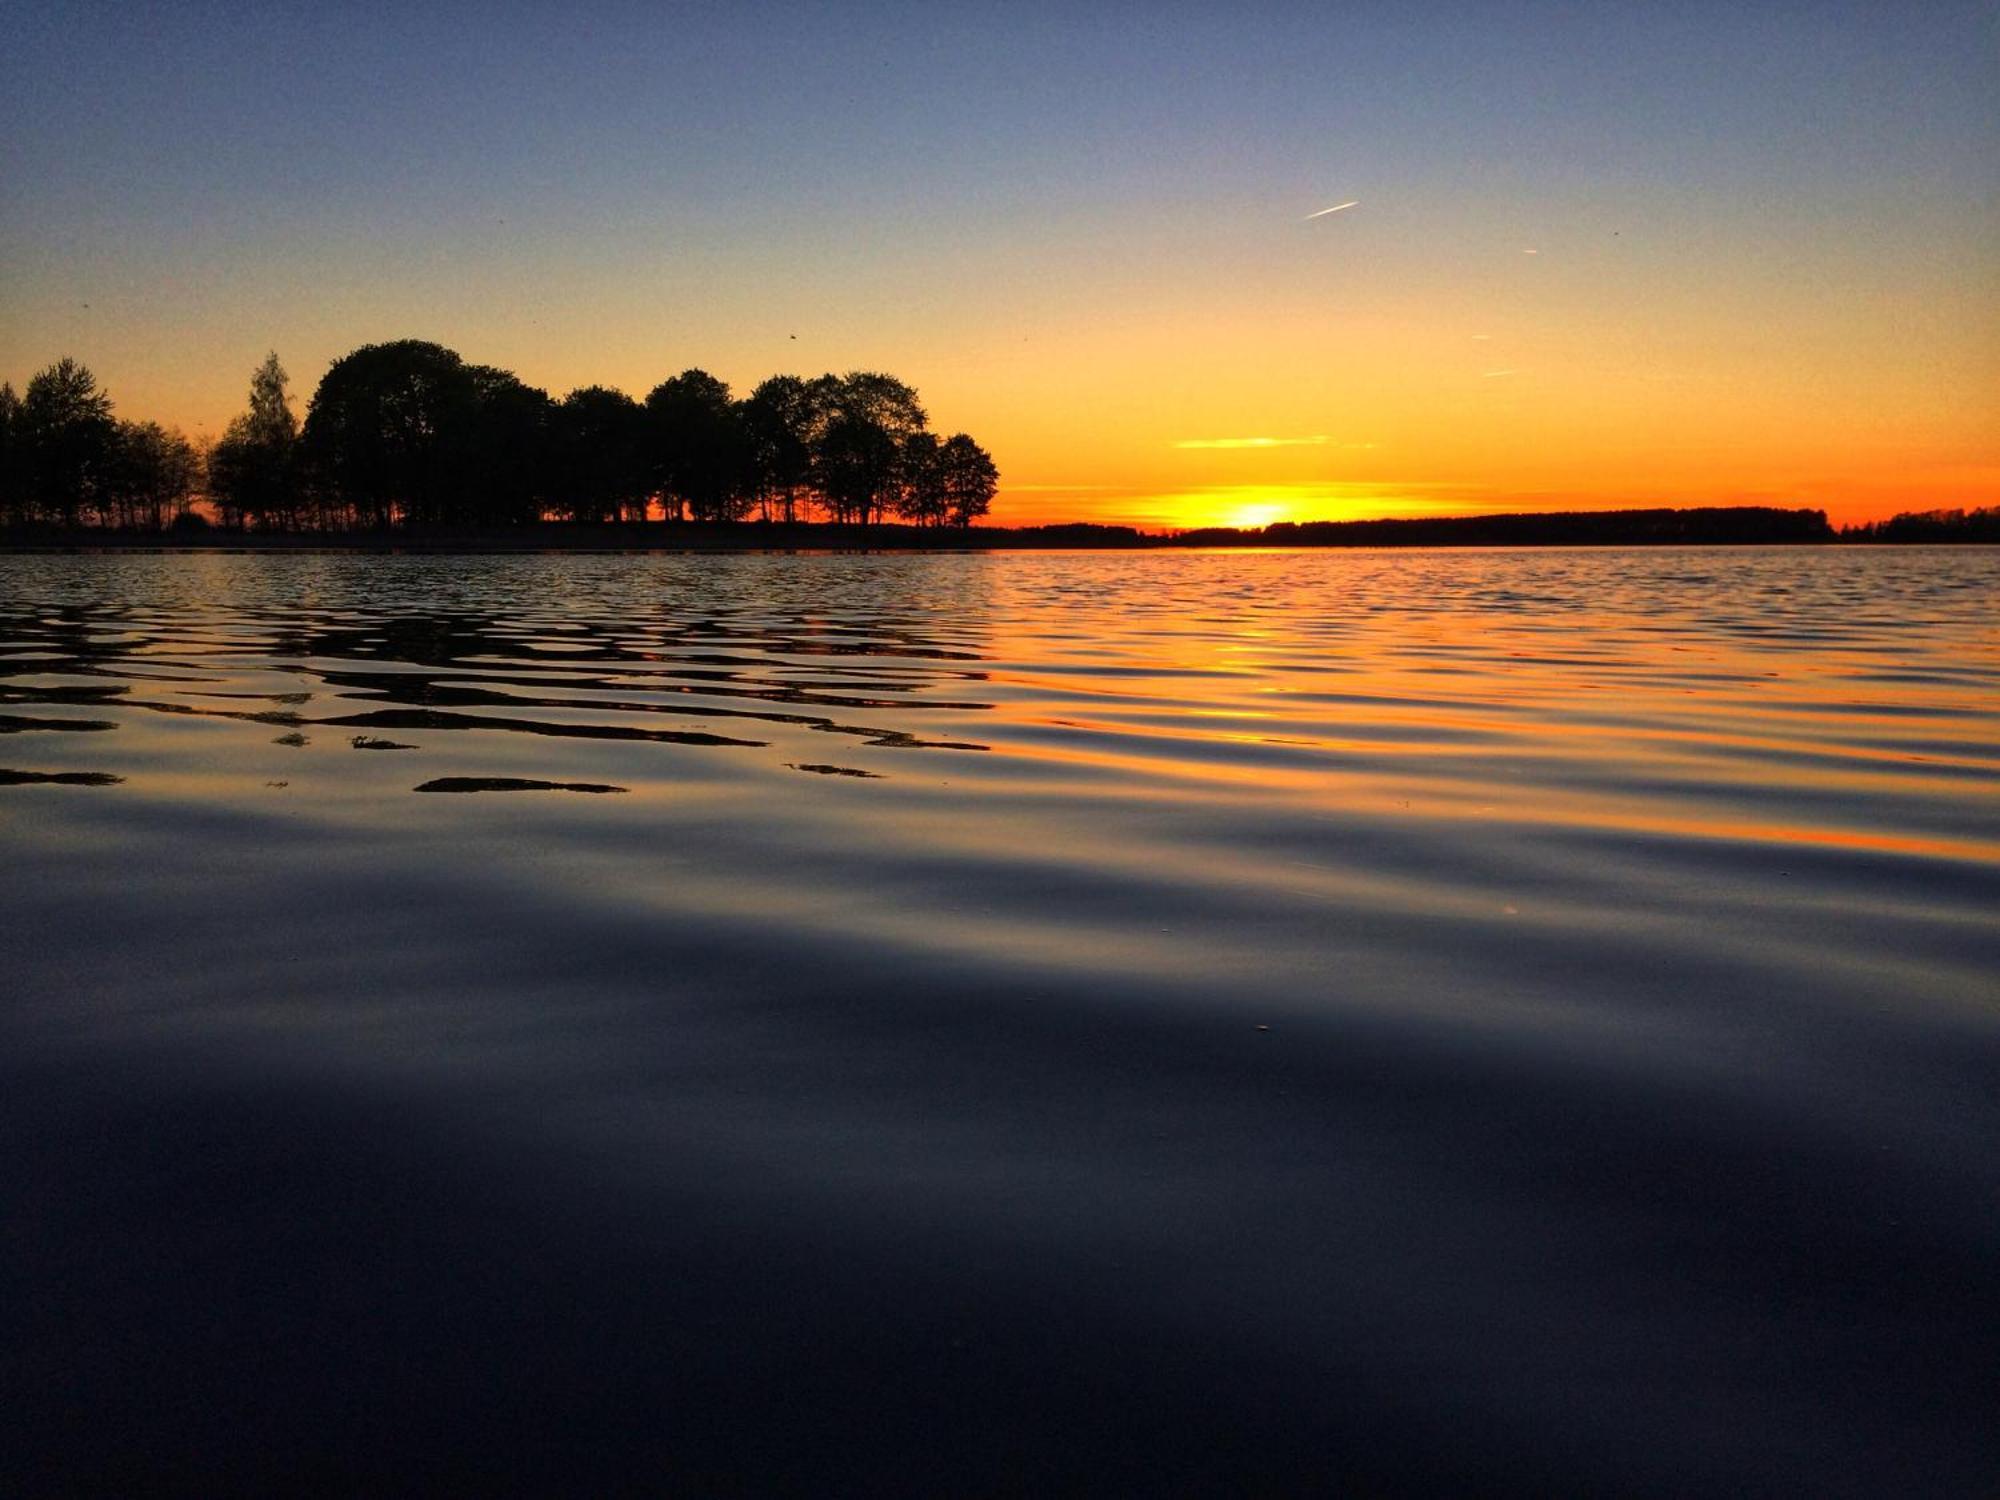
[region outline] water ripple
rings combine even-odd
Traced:
[[[0,922],[0,1171],[18,1316],[0,1357],[13,1433],[69,1435],[122,1476],[201,1475],[249,1429],[289,1466],[383,1490],[490,1455],[474,1490],[788,1489],[835,1469],[868,1492],[1994,1494],[1990,1385],[2000,1141],[2000,553],[1826,548],[1789,550],[854,556],[0,556],[0,801],[10,880]]]

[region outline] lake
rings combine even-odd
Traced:
[[[2000,551],[1830,549],[891,555],[64,555],[0,557],[0,1152],[5,1468],[17,1492],[443,1492],[1996,1494],[2000,1475]]]

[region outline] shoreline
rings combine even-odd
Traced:
[[[422,553],[661,552],[905,552],[1410,549],[1890,545],[1992,545],[1979,534],[1883,536],[1876,527],[1836,532],[1819,511],[1751,507],[1718,507],[1272,524],[1261,529],[1206,528],[1152,534],[1133,527],[1087,523],[1018,527],[935,528],[893,523],[768,522],[704,523],[673,521],[606,523],[545,522],[525,527],[400,527],[361,531],[289,531],[228,529],[207,525],[151,531],[80,527],[0,529],[0,553],[139,551]]]
[[[122,532],[85,528],[27,536],[0,532],[0,553],[99,551],[156,551],[424,553],[883,551],[963,551],[1072,549],[1139,550],[1162,545],[1160,538],[1142,536],[1116,540],[1043,539],[1000,528],[930,531],[914,527],[761,524],[703,525],[688,523],[646,522],[611,525],[546,524],[532,528],[399,528],[381,531],[280,532],[213,529],[178,532]]]

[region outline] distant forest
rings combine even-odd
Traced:
[[[1952,542],[2000,543],[2000,506],[1974,509],[1943,509],[1901,513],[1888,520],[1842,528],[1841,540],[1871,543],[1929,543]]]
[[[1696,545],[1830,542],[1838,539],[1822,510],[1737,507],[1500,514],[1468,517],[1435,517],[1301,523],[1273,523],[1255,533],[1256,544],[1271,546],[1375,546]],[[1245,535],[1232,529],[1207,529],[1184,533],[1179,540],[1196,545],[1240,545]]]
[[[658,383],[643,401],[599,385],[555,399],[499,368],[471,364],[437,343],[407,340],[361,347],[332,363],[299,422],[275,353],[251,375],[246,410],[206,447],[156,423],[120,420],[92,372],[68,357],[35,374],[22,394],[0,383],[0,527],[13,541],[214,537],[256,543],[300,535],[384,535],[441,545],[756,546],[942,546],[988,514],[999,478],[991,457],[967,434],[934,435],[914,389],[878,372],[771,377],[739,400],[720,379],[694,368]],[[1744,506],[1290,523],[1149,536],[1131,527],[1085,524],[978,530],[978,546],[1462,546],[2000,542],[2000,508],[1918,511],[1834,531],[1822,511]]]
[[[988,512],[999,479],[991,457],[967,434],[934,435],[914,389],[886,373],[771,377],[739,401],[718,378],[694,368],[659,383],[642,401],[604,386],[581,387],[557,401],[503,369],[471,364],[437,343],[404,340],[362,347],[333,362],[311,398],[302,426],[292,410],[286,374],[274,353],[251,376],[247,409],[207,451],[158,424],[121,421],[90,370],[67,358],[33,376],[22,395],[0,384],[0,523],[61,528],[194,529],[204,520],[194,507],[203,499],[221,527],[285,532],[514,527],[549,521],[792,522],[816,516],[841,525],[872,525],[893,515],[922,528],[965,527]]]

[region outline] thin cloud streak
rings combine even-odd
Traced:
[[[1351,200],[1306,215],[1304,221],[1309,221],[1359,205],[1359,200]]]
[[[1179,440],[1172,445],[1177,449],[1211,450],[1216,449],[1256,449],[1303,446],[1323,446],[1332,441],[1326,434],[1296,437],[1239,437]]]

